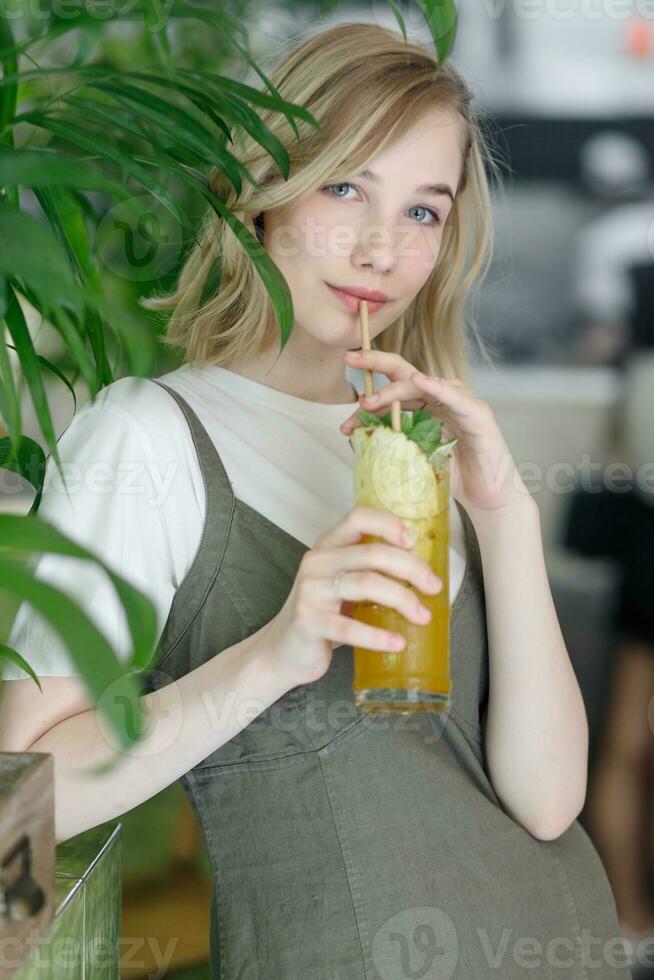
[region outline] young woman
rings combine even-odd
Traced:
[[[96,713],[67,671],[67,660],[34,624],[22,647],[43,678],[47,708],[29,680],[11,681],[3,740],[56,756],[57,835],[60,840],[130,809],[180,777],[202,828],[215,875],[211,920],[212,975],[223,980],[342,980],[413,977],[522,978],[529,968],[540,978],[628,978],[611,889],[597,852],[578,821],[586,789],[587,727],[583,703],[556,619],[544,564],[537,508],[521,479],[490,408],[475,396],[469,383],[464,302],[490,260],[490,204],[485,164],[493,165],[465,83],[452,67],[439,68],[430,52],[379,26],[347,23],[305,40],[282,61],[271,79],[286,99],[308,107],[324,131],[301,124],[301,147],[285,119],[261,114],[291,155],[292,171],[286,182],[260,147],[246,136],[241,159],[264,186],[245,186],[239,201],[220,172],[211,177],[215,191],[252,226],[289,283],[296,315],[292,336],[281,354],[273,308],[249,258],[226,226],[211,216],[173,294],[148,304],[173,310],[165,342],[184,350],[185,364],[157,380],[125,378],[104,389],[95,406],[84,407],[61,441],[61,452],[84,470],[91,459],[147,461],[147,493],[91,493],[84,483],[74,501],[75,521],[50,492],[40,512],[86,540],[151,594],[161,614],[161,639],[142,701],[152,720],[147,737],[113,774],[82,778],[71,760],[92,765],[111,754]],[[421,623],[420,605],[400,579],[431,593],[442,587],[404,541],[402,522],[390,513],[352,506],[352,453],[347,437],[354,423],[364,367],[374,370],[378,399],[360,404],[383,413],[395,397],[409,410],[425,405],[460,438],[452,465],[451,658],[454,691],[451,710],[392,719],[356,709],[352,694],[352,645],[398,650],[394,636],[352,620],[350,602],[369,598]],[[334,287],[385,294],[368,305],[375,350],[357,357],[361,341],[356,305]],[[108,588],[93,583],[93,614],[121,644],[125,641]],[[360,544],[363,533],[382,536],[387,543]],[[220,260],[220,289],[206,289]],[[65,581],[61,563],[48,571]]]

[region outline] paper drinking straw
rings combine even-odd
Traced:
[[[368,306],[366,300],[360,300],[359,305],[359,312],[361,328],[362,350],[371,350],[371,345],[368,318]],[[399,399],[391,401],[391,419],[393,431],[401,432],[401,401]],[[365,393],[368,397],[374,393],[373,373],[369,368],[364,368],[364,379]]]
[[[360,300],[359,305],[359,311],[361,331],[361,349],[364,351],[371,351],[371,345],[368,318],[368,305],[366,300]],[[371,396],[374,392],[373,372],[369,368],[364,368],[364,386],[366,395]]]

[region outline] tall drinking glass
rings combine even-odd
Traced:
[[[354,504],[389,510],[401,518],[406,527],[416,532],[417,540],[412,550],[427,563],[443,583],[443,588],[435,595],[423,593],[407,580],[401,580],[431,612],[431,620],[423,625],[411,622],[395,609],[366,600],[353,603],[352,616],[359,621],[401,634],[405,639],[405,647],[397,653],[354,647],[353,690],[356,704],[373,714],[383,713],[408,714],[419,711],[439,711],[449,706],[452,688],[449,652],[450,605],[449,600],[449,455],[426,455],[418,444],[389,428],[361,426],[352,431],[351,442],[355,454],[354,473]],[[364,535],[362,542],[389,542],[378,536]]]

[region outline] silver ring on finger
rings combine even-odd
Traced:
[[[340,583],[341,579],[346,572],[343,570],[339,570],[335,575],[332,582],[333,590],[335,594],[338,598],[343,598],[340,594]]]

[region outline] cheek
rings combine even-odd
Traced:
[[[418,288],[429,278],[437,262],[441,246],[442,237],[440,232],[426,229],[407,237],[406,256],[404,260],[406,271]]]
[[[271,242],[271,254],[280,264],[294,261],[309,262],[349,254],[352,246],[352,232],[348,230],[342,211],[325,197],[319,194],[314,194],[293,211],[275,230]]]
[[[303,260],[307,252],[305,224],[297,213],[292,214],[277,220],[267,239],[268,251],[275,262],[281,269],[285,275],[292,274],[294,267],[299,260]]]
[[[357,240],[357,227],[354,220],[355,211],[344,203],[317,192],[312,199],[311,208],[304,214],[305,230],[305,245],[310,257],[331,259],[348,258]]]

